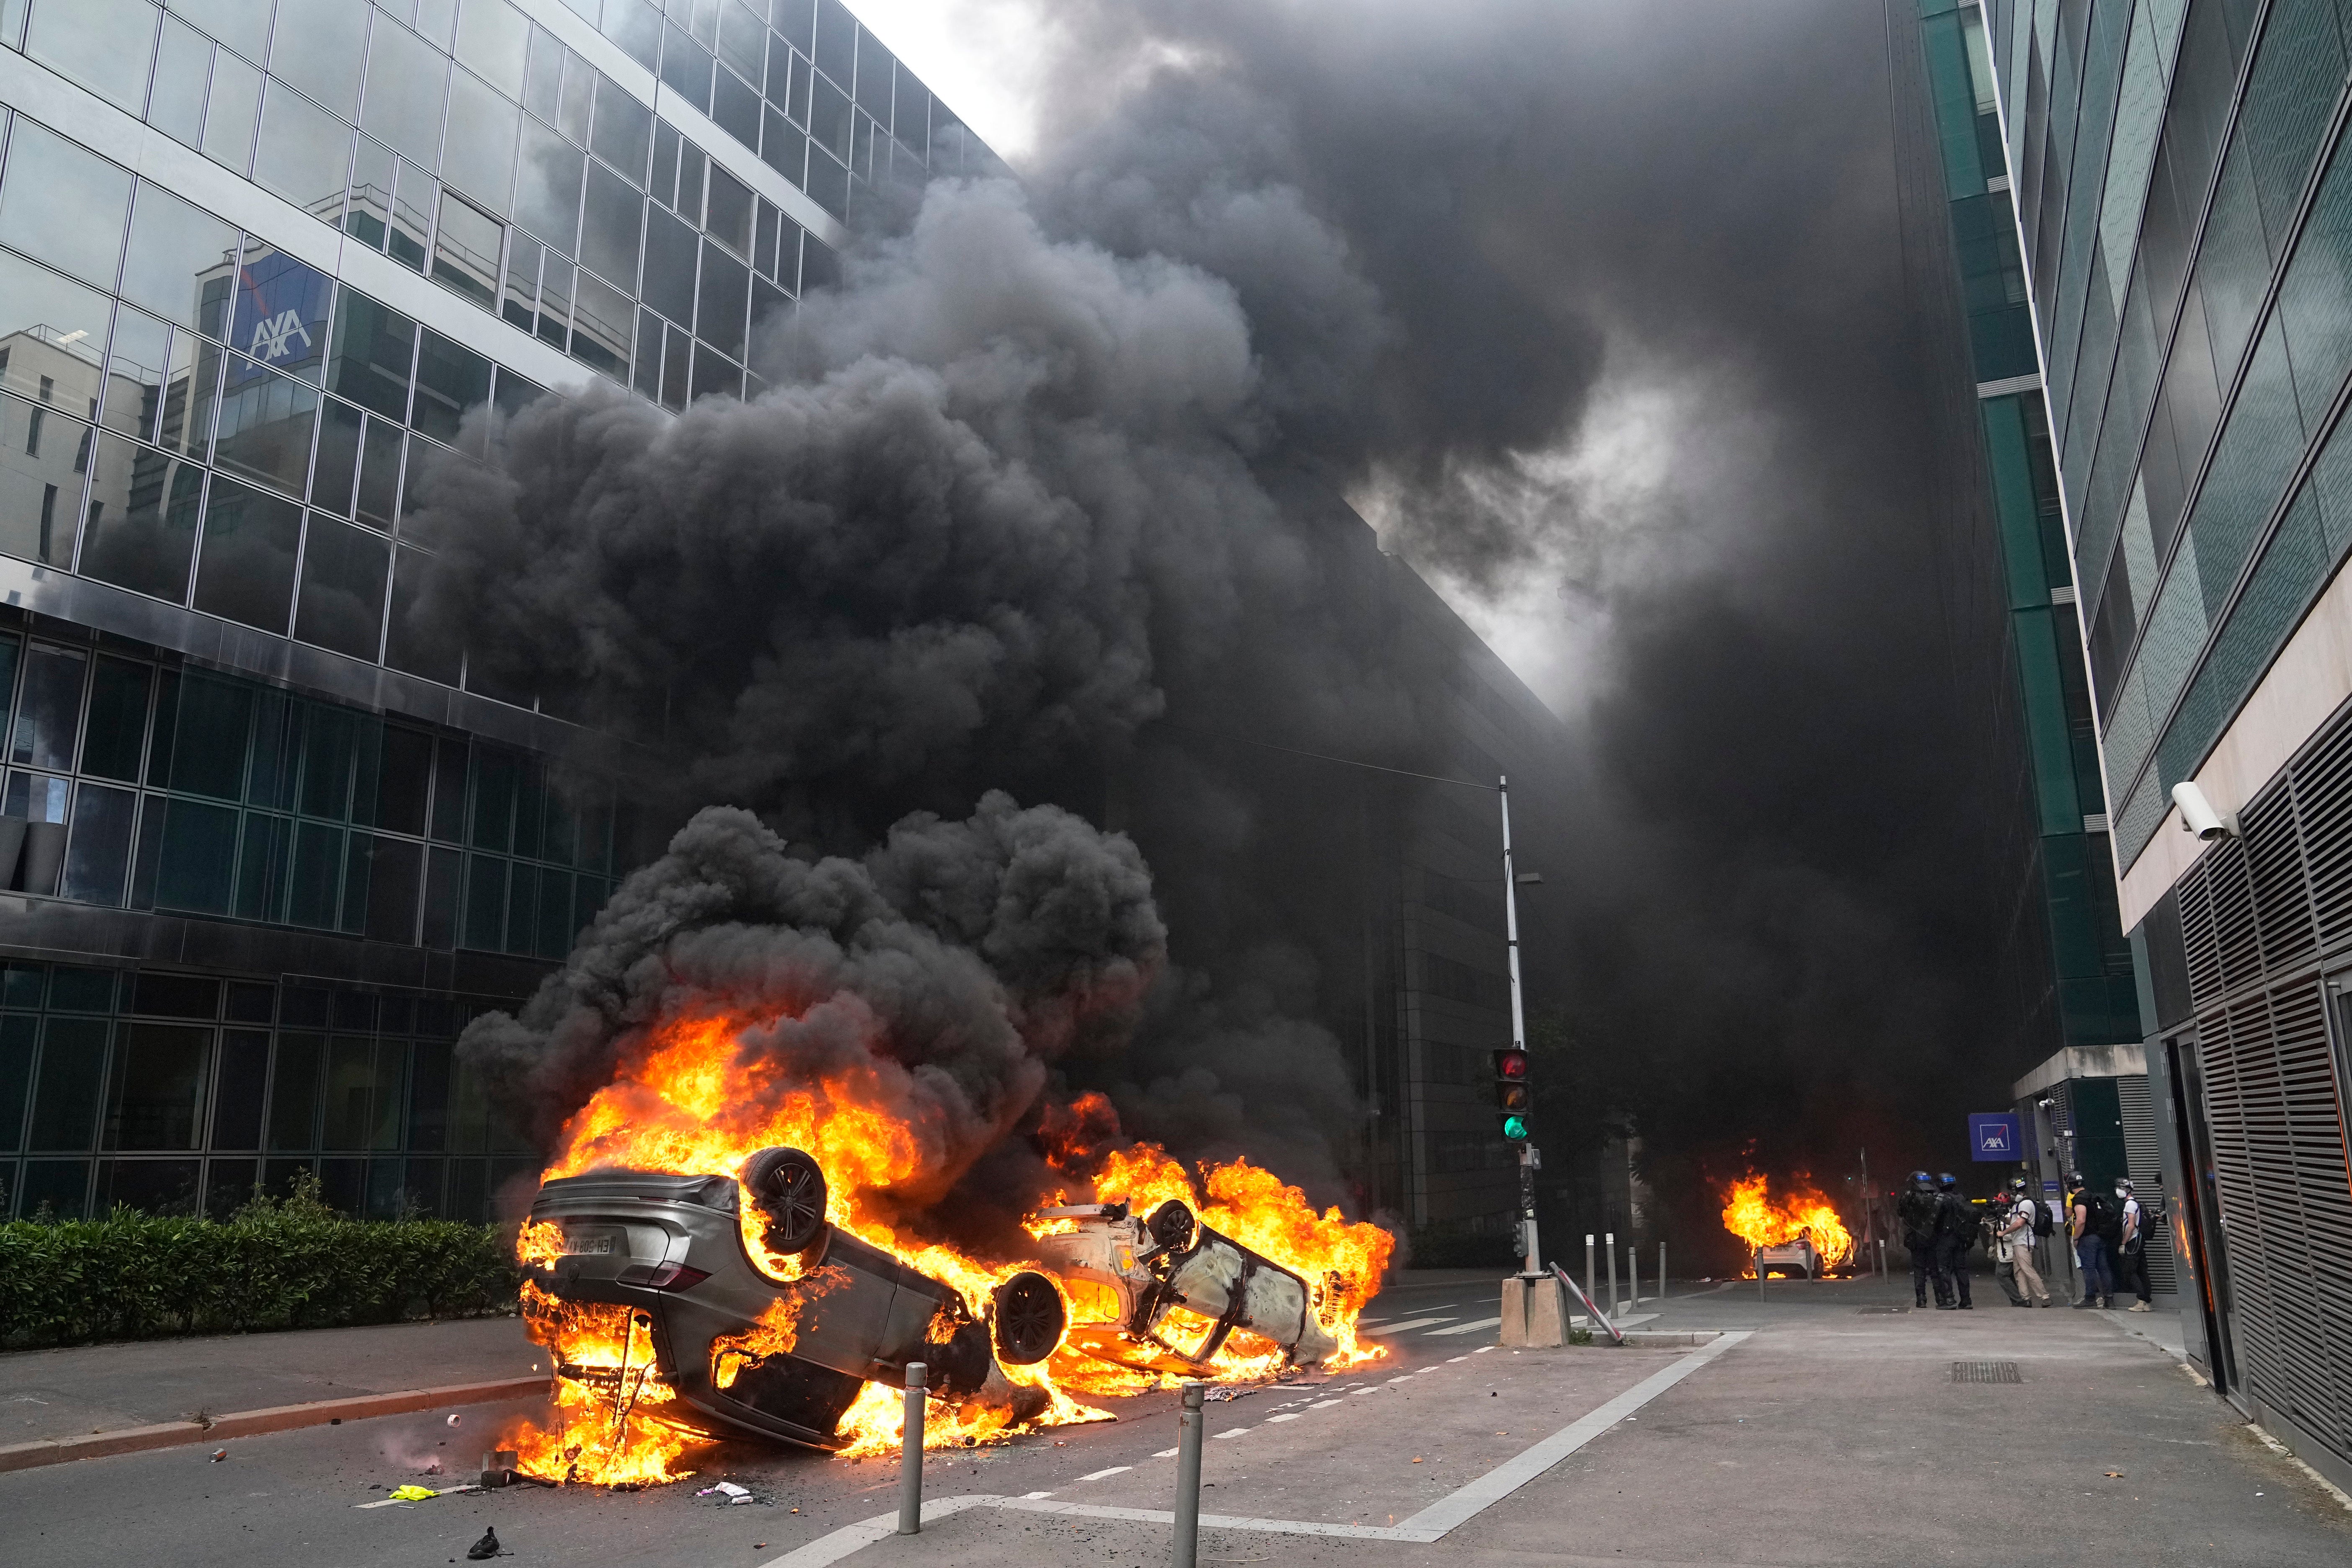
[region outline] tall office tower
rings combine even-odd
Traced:
[[[1977,167],[2009,186],[2039,369],[2042,384],[2107,786],[2120,915],[2147,978],[2145,1043],[2173,1237],[2193,1279],[2181,1307],[2189,1345],[2218,1387],[2340,1482],[2352,1475],[2352,1184],[2343,1130],[2352,1082],[2339,977],[2352,960],[2352,582],[2337,571],[2352,541],[2352,440],[2338,425],[2352,349],[2352,160],[2342,153],[2352,18],[2328,0],[2132,0],[1945,6],[1928,0],[1929,58],[1958,34],[1967,73],[1945,67],[1939,105],[1954,167]],[[2186,784],[2220,819],[2192,834],[2174,790]],[[1970,94],[1979,107],[1973,138],[1958,110]]]
[[[659,847],[626,785],[572,766],[579,730],[547,700],[476,678],[457,648],[420,643],[404,613],[433,551],[431,489],[474,482],[494,411],[607,383],[675,412],[697,397],[759,395],[746,350],[763,323],[835,276],[847,220],[887,188],[1003,167],[837,0],[0,0],[0,1215],[77,1215],[117,1205],[220,1213],[305,1169],[349,1213],[484,1215],[500,1184],[538,1166],[451,1054],[465,1018],[528,995],[626,870]],[[1500,947],[1451,928],[1450,874],[1500,907],[1491,858],[1435,844],[1402,815],[1350,840],[1370,904],[1295,910],[1300,945],[1324,964],[1297,994],[1360,1056],[1359,1090],[1391,1109],[1349,1154],[1360,1191],[1430,1221],[1509,1206],[1506,1188],[1467,1110],[1426,1114],[1424,1038],[1504,1043]],[[1422,681],[1431,723],[1454,706],[1549,719],[1416,580],[1389,594],[1461,656]],[[1404,579],[1351,513],[1336,528],[1363,576]]]

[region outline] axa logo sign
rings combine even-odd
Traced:
[[[307,353],[312,348],[313,340],[298,310],[287,309],[274,315],[265,317],[254,323],[247,353],[265,363],[272,363],[286,358],[294,352],[295,340],[299,339],[299,348]]]

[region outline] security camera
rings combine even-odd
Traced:
[[[2235,816],[2226,819],[2217,813],[2194,782],[2184,781],[2173,786],[2172,798],[2181,815],[2184,831],[2193,832],[2200,841],[2210,842],[2219,838],[2236,836]]]

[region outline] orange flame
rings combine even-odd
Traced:
[[[1792,1193],[1776,1203],[1769,1196],[1767,1177],[1751,1174],[1732,1182],[1726,1189],[1722,1217],[1726,1229],[1741,1238],[1751,1254],[1758,1249],[1785,1245],[1807,1234],[1827,1267],[1848,1262],[1854,1250],[1853,1239],[1828,1198],[1801,1174]]]
[[[880,1109],[879,1074],[901,1070],[877,1052],[871,1065],[812,1082],[783,1081],[774,1058],[738,1045],[753,1020],[716,1014],[667,1023],[570,1121],[544,1180],[605,1167],[688,1174],[736,1173],[758,1150],[784,1144],[811,1153],[827,1177],[827,1221],[958,1291],[975,1313],[1003,1280],[1031,1263],[1018,1258],[989,1261],[904,1231],[899,1215],[943,1184],[934,1151],[945,1146],[942,1132]],[[1101,1096],[1088,1094],[1047,1114],[1041,1135],[1050,1164],[1067,1174],[1095,1168],[1091,1193],[1072,1201],[1128,1201],[1140,1213],[1171,1196],[1183,1199],[1207,1225],[1297,1272],[1308,1285],[1316,1316],[1342,1347],[1325,1365],[1353,1364],[1385,1353],[1357,1344],[1355,1320],[1378,1289],[1394,1239],[1375,1225],[1346,1223],[1336,1207],[1317,1215],[1300,1190],[1243,1161],[1202,1170],[1207,1202],[1183,1166],[1148,1143],[1118,1148],[1115,1115]],[[655,1368],[649,1334],[630,1323],[625,1309],[564,1304],[526,1287],[526,1311],[532,1336],[583,1375],[558,1377],[559,1419],[552,1431],[528,1423],[507,1436],[525,1472],[548,1479],[631,1485],[680,1478],[677,1464],[698,1439],[668,1423],[671,1394]],[[1035,1426],[1109,1418],[1066,1391],[1109,1396],[1161,1385],[1163,1377],[1092,1359],[1064,1346],[1040,1365],[1003,1368],[1009,1380],[1045,1394]],[[867,1384],[835,1428],[847,1458],[897,1451],[901,1443],[902,1394],[884,1384]],[[796,1307],[779,1301],[750,1330],[719,1344],[714,1376],[726,1387],[759,1356],[790,1352],[797,1338]],[[936,1400],[926,1413],[925,1447],[966,1446],[1003,1436],[1010,1417],[977,1404],[953,1409]],[[1236,1331],[1202,1376],[1229,1382],[1272,1375],[1286,1366],[1279,1346]],[[800,1260],[771,1252],[753,1205],[742,1205],[740,1227],[749,1257],[780,1282],[801,1278]],[[526,1225],[516,1245],[520,1260],[546,1262],[563,1250],[560,1226]],[[1073,1321],[1087,1318],[1083,1300],[1069,1302]],[[1037,1236],[1065,1222],[1032,1223]]]

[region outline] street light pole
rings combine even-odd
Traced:
[[[1507,963],[1513,1048],[1527,1049],[1516,895],[1517,881],[1512,848],[1507,776],[1498,775],[1503,868],[1506,894]],[[1534,1276],[1541,1274],[1534,1180],[1538,1156],[1531,1142],[1520,1147],[1519,1190],[1525,1274]]]

